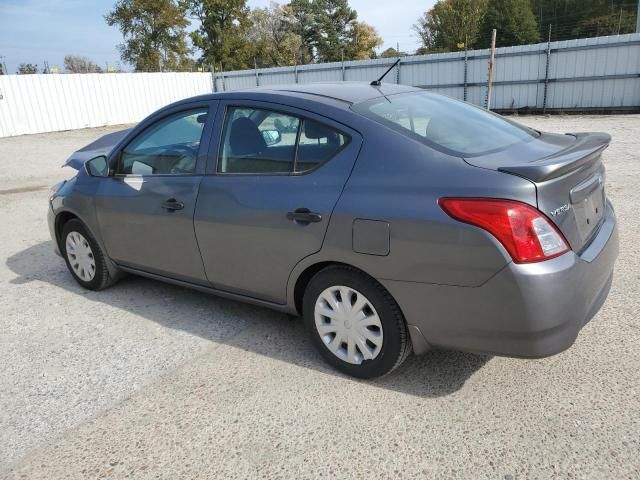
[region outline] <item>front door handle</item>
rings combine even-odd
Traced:
[[[184,203],[181,202],[173,198],[172,198],[162,203],[162,208],[171,211],[181,210],[184,209]]]
[[[318,213],[312,212],[306,208],[299,208],[292,212],[287,212],[286,218],[300,224],[304,225],[308,225],[310,223],[317,223],[322,221],[322,216]]]

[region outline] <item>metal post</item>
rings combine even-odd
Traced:
[[[551,38],[552,26],[553,25],[549,24],[548,38],[546,54],[546,63],[544,84],[543,101],[543,114],[546,114],[547,102],[548,91],[549,75],[550,64],[551,42]]]
[[[254,65],[256,81],[256,86],[258,87],[260,86],[258,69],[257,68],[257,62],[254,56]]]
[[[342,48],[341,53],[341,59],[342,77],[342,81],[345,81],[346,79],[345,64],[344,55],[344,51]]]
[[[226,91],[225,81],[223,65],[221,61],[221,75],[222,87],[222,91]]]
[[[621,6],[620,11],[619,20],[617,34],[620,35],[622,19],[623,15],[623,9]]]
[[[298,66],[296,63],[294,66],[295,82],[296,84],[299,83],[298,74]]]
[[[464,78],[463,99],[465,101],[467,101],[468,95],[468,53],[467,44],[465,40],[465,45],[464,66]]]
[[[487,87],[487,94],[485,104],[487,110],[491,110],[491,104],[492,86],[494,74],[495,59],[496,39],[496,29],[492,29],[491,51],[489,63],[489,69]]]
[[[398,63],[396,70],[396,84],[399,84],[400,82],[400,71],[401,63]],[[397,50],[398,60],[401,57],[400,52],[399,42],[397,42]]]

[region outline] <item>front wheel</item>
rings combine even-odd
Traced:
[[[373,378],[388,374],[402,363],[412,350],[404,317],[394,299],[378,282],[357,270],[346,267],[335,266],[321,271],[310,282],[305,292],[303,304],[303,312],[306,326],[316,347],[328,363],[344,373],[361,378]]]
[[[72,219],[63,225],[61,237],[61,249],[68,268],[75,280],[83,287],[92,290],[100,290],[106,288],[117,280],[111,276],[107,264],[107,260],[99,245],[82,222],[76,219]]]

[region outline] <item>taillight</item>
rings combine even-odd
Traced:
[[[549,259],[560,255],[570,250],[563,236],[551,222],[538,210],[532,206],[519,202],[510,200],[483,198],[441,198],[438,202],[441,208],[451,217],[462,222],[470,224],[486,230],[499,240],[516,263],[531,263]]]

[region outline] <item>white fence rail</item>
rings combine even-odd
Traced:
[[[370,81],[381,75],[395,59],[378,59],[361,61],[216,73],[215,78],[209,73],[74,74],[70,75],[16,75],[0,76],[0,137],[137,122],[156,109],[173,101],[200,94],[260,86],[330,81]],[[519,109],[581,111],[610,110],[640,111],[640,34],[624,35],[501,48],[497,49],[494,85],[491,106],[498,110],[514,110]],[[398,68],[390,73],[385,81],[418,86],[484,106],[486,99],[489,50],[404,57]]]
[[[174,101],[192,96],[213,92],[212,75],[207,73],[125,73],[117,74],[23,75],[0,75],[0,137],[131,123],[138,121],[159,108]]]

